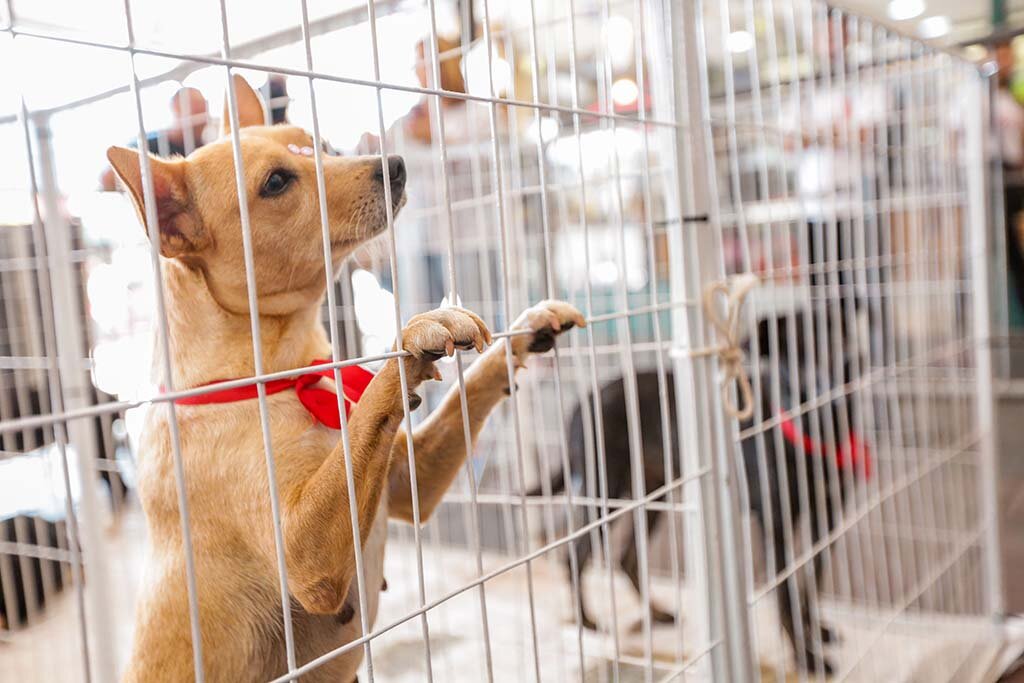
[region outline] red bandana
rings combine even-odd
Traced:
[[[834,449],[837,466],[841,469],[848,466],[853,466],[855,473],[859,472],[860,463],[863,462],[863,470],[866,477],[871,478],[871,457],[867,445],[862,443],[855,434],[851,432],[847,444],[842,448]],[[801,432],[787,413],[781,413],[780,429],[786,441],[794,445],[802,445],[804,452],[820,456],[831,450],[808,435]]]
[[[337,396],[333,391],[315,386],[321,378],[334,378],[334,370],[329,368],[281,379],[265,382],[266,394],[270,395],[294,388],[301,403],[319,422],[332,429],[340,429],[340,417]],[[356,404],[375,375],[362,366],[343,366],[339,369],[344,390],[346,417],[350,415],[352,406]],[[175,399],[175,403],[181,405],[196,405],[233,402],[257,398],[259,389],[253,384]],[[331,360],[313,360],[312,366],[331,363]],[[218,380],[202,386],[225,381]]]

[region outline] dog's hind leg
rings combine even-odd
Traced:
[[[835,629],[829,626],[821,620],[819,611],[818,626],[818,633],[822,644],[838,643],[841,639]],[[814,557],[813,562],[815,580],[815,584],[818,588],[822,585],[822,576],[824,561],[823,553],[817,553]],[[802,604],[804,605],[804,622],[806,626],[806,632],[810,632],[811,628],[810,614],[808,613],[809,607],[809,602],[805,600]],[[815,539],[813,544],[817,544],[817,539]]]
[[[592,545],[591,536],[588,532],[576,540],[571,542],[575,548],[576,560],[574,564],[571,551],[566,553],[566,568],[568,573],[576,611],[575,615],[580,621],[583,627],[590,630],[598,630],[598,626],[589,613],[586,606],[584,585],[582,579],[583,570],[592,552]]]
[[[638,595],[642,595],[639,573],[639,554],[635,534],[635,529],[631,529],[628,541],[620,557],[621,565]],[[650,607],[652,620],[657,623],[674,623],[676,616],[657,607],[652,603]],[[646,510],[648,538],[653,536],[662,515],[660,510]]]
[[[826,676],[830,676],[834,668],[815,646],[816,639],[810,637],[808,604],[806,588],[799,583],[799,572],[794,572],[777,586],[776,595],[779,618],[786,636],[793,648],[794,655],[801,670],[808,672],[820,672]],[[785,556],[785,538],[779,501],[773,497],[772,505],[773,509],[772,542],[775,548],[775,556],[781,558]],[[796,617],[800,616],[800,632],[798,638]],[[815,572],[821,568],[816,565]]]
[[[828,537],[835,528],[837,519],[836,511],[826,488],[825,507],[826,513],[823,520],[821,515],[811,513],[811,521],[810,526],[812,547],[817,547],[822,538]],[[816,624],[812,624],[809,601],[804,600],[802,604],[805,633],[814,633],[816,627],[818,636],[822,644],[834,643],[839,641],[839,637],[835,630],[827,625],[818,618]],[[817,552],[813,558],[813,570],[817,594],[814,596],[816,600],[821,591],[825,552]],[[818,509],[817,496],[812,487],[808,509],[813,511]]]
[[[799,667],[808,672],[819,671],[826,676],[832,676],[835,667],[817,651],[810,636],[809,626],[808,597],[804,586],[798,584],[798,576],[794,573],[781,582],[777,589],[777,599],[781,622],[792,647]],[[768,552],[774,552],[779,560],[785,560],[780,556],[784,541],[781,522],[776,520],[773,548]],[[800,617],[801,637],[798,642],[793,601],[798,602],[796,607]],[[776,566],[781,568],[780,564],[776,562]]]

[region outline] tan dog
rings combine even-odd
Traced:
[[[208,681],[264,681],[285,673],[286,663],[274,536],[257,400],[176,407],[195,554],[204,669]],[[221,139],[180,160],[152,160],[175,389],[194,387],[220,379],[246,377],[254,373],[240,222],[230,139]],[[331,354],[319,317],[325,282],[314,160],[294,150],[316,144],[305,131],[291,126],[263,127],[262,101],[243,80],[236,77],[242,152],[251,226],[265,373],[300,367]],[[267,397],[281,511],[297,659],[300,665],[361,635],[344,456],[339,432],[316,423],[291,390]],[[404,362],[410,390],[438,374],[433,361],[457,348],[482,348],[492,340],[486,325],[469,310],[450,308],[414,316],[403,330],[403,346],[412,356],[388,361],[371,382],[349,417],[356,500],[364,555],[369,624],[376,614],[388,517],[411,521],[412,509],[398,363]],[[168,405],[152,404],[147,417],[139,463],[139,487],[152,547],[138,609],[134,647],[126,681],[192,681],[193,667],[185,567],[175,480]],[[471,431],[474,441],[490,412],[508,393],[505,344],[510,344],[518,368],[533,350],[549,349],[557,332],[585,323],[576,308],[553,300],[528,309],[512,326],[528,332],[494,343],[465,373]],[[359,244],[386,228],[381,162],[379,157],[324,158],[333,261],[337,266]],[[454,390],[414,434],[420,511],[425,520],[435,508],[466,458],[460,398]],[[111,147],[107,156],[144,217],[138,152]],[[359,647],[302,676],[304,681],[353,681],[362,655]],[[404,169],[398,156],[389,162],[396,211],[404,202]]]

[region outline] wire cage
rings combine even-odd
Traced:
[[[382,0],[334,3],[300,0],[258,10],[233,0],[166,4],[140,0],[58,7],[9,0],[0,14],[0,61],[34,66],[9,73],[0,103],[0,142],[8,157],[0,178],[0,632],[0,680],[115,680],[129,665],[136,599],[153,587],[142,571],[147,535],[136,474],[144,412],[165,409],[196,387],[172,386],[161,261],[122,193],[94,189],[107,147],[129,141],[160,156],[187,155],[210,140],[222,102],[236,165],[241,161],[236,74],[265,87],[267,124],[290,120],[349,154],[404,156],[409,204],[328,278],[321,316],[332,343],[328,369],[385,363],[406,320],[440,305],[473,309],[505,341],[519,312],[543,299],[563,299],[582,311],[589,325],[563,334],[553,351],[532,357],[490,418],[435,514],[418,526],[390,520],[377,618],[360,611],[359,638],[310,655],[296,630],[281,542],[277,544],[279,680],[313,680],[330,661],[358,652],[360,681],[990,680],[1003,647],[996,531],[991,339],[993,262],[988,75],[960,58],[817,0],[742,1],[572,0],[521,3]],[[201,478],[175,445],[173,475],[189,594],[191,643],[206,646],[186,484]],[[444,381],[421,386],[422,408],[404,405],[404,424],[419,426],[450,390],[464,393],[474,351],[438,361]],[[271,405],[260,390],[257,462],[274,482]],[[355,544],[360,604],[378,604],[370,546]],[[262,367],[259,315],[253,324],[254,386],[305,370]],[[192,647],[195,680],[215,679],[217,649]],[[248,208],[241,210],[248,276],[253,264]],[[264,506],[282,535],[275,487]],[[155,197],[151,168],[142,164],[144,195]],[[322,179],[326,149],[309,149]],[[344,420],[337,447],[350,449]],[[260,296],[251,277],[249,311]],[[176,123],[163,110],[173,97]]]

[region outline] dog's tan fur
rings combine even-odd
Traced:
[[[176,407],[195,559],[204,669],[208,681],[264,681],[286,671],[273,523],[257,400]],[[175,389],[254,374],[239,212],[230,139],[222,139],[178,161],[151,158]],[[310,135],[294,126],[264,127],[262,103],[244,80],[236,77],[241,144],[251,226],[265,373],[300,367],[331,352],[318,316],[325,287],[321,230],[313,159],[289,152],[286,145],[312,146]],[[361,635],[344,453],[338,432],[317,423],[289,390],[267,398],[298,662],[306,662]],[[449,308],[414,316],[403,330],[403,346],[412,356],[386,361],[349,417],[353,478],[365,564],[368,620],[373,623],[381,584],[387,517],[411,520],[412,510],[398,363],[404,362],[410,391],[427,379],[440,377],[432,361],[457,347],[483,349],[492,339],[484,323],[468,310]],[[164,403],[149,408],[140,452],[139,488],[152,546],[139,603],[133,652],[125,681],[185,681],[193,678],[189,609],[168,408]],[[339,265],[359,244],[384,229],[383,183],[373,177],[380,158],[324,158],[333,264]],[[528,332],[493,343],[465,373],[471,432],[475,440],[490,412],[508,393],[505,344],[510,344],[517,368],[522,366],[538,333],[549,334],[583,322],[578,310],[552,300],[528,309],[512,327]],[[466,457],[460,398],[454,390],[413,434],[421,517],[429,518]],[[145,224],[138,153],[111,147],[107,157],[132,196]],[[352,681],[361,658],[361,648],[355,648],[302,677],[307,681]],[[277,167],[295,174],[294,184],[277,197],[262,197],[259,189]],[[347,603],[356,615],[347,621],[337,616]]]

